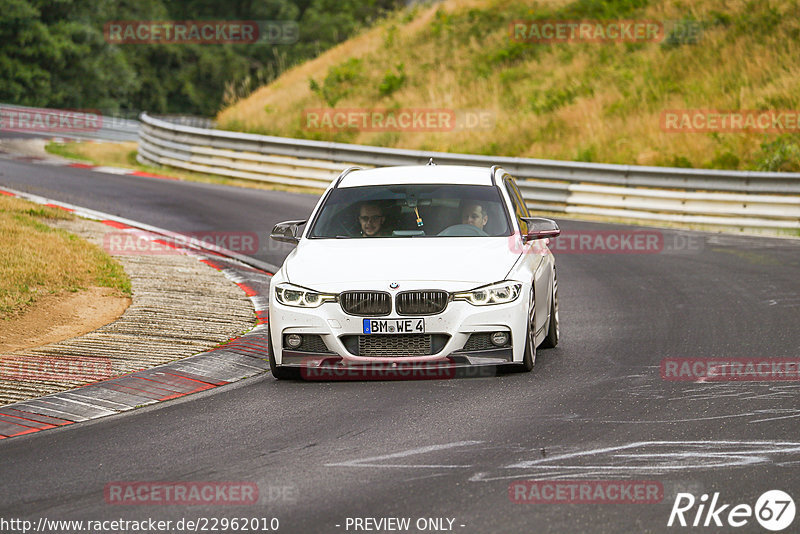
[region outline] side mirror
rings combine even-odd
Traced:
[[[291,243],[295,244],[299,243],[300,239],[298,236],[298,227],[306,223],[306,220],[295,220],[291,221],[286,221],[276,224],[273,229],[270,238],[278,241]]]
[[[556,222],[550,219],[538,217],[525,217],[522,219],[528,223],[528,231],[527,235],[523,236],[523,242],[547,238],[554,238],[560,235],[561,232],[559,227]]]

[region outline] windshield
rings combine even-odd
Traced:
[[[508,217],[498,190],[492,186],[437,184],[413,184],[409,185],[371,186],[333,189],[330,193],[309,233],[310,238],[351,238],[374,237],[401,238],[406,237],[482,237],[510,235]]]

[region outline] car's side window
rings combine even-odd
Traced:
[[[506,177],[504,181],[506,189],[514,207],[515,216],[517,220],[520,230],[524,236],[528,231],[527,224],[521,217],[529,217],[528,212],[523,200],[516,186],[510,177]]]

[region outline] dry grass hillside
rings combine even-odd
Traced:
[[[219,124],[226,129],[285,136],[429,150],[632,164],[800,171],[800,128],[788,133],[743,132],[666,132],[661,126],[662,111],[680,109],[743,110],[800,110],[800,5],[790,0],[605,1],[595,0],[522,2],[503,0],[451,0],[431,6],[416,6],[395,15],[314,60],[298,66],[218,114]],[[490,126],[434,132],[314,131],[307,127],[305,109],[331,108],[362,109],[442,108],[455,110],[457,116],[467,110],[479,110],[492,119]],[[659,42],[573,42],[554,44],[517,42],[509,34],[511,20],[650,20],[664,22],[665,38]]]

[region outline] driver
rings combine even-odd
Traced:
[[[461,215],[462,224],[469,224],[483,230],[488,221],[488,215],[485,204],[478,202],[468,202],[462,206]]]
[[[385,236],[389,234],[383,226],[385,219],[382,207],[375,203],[363,203],[360,208],[358,218],[361,228],[361,236],[366,237]]]

